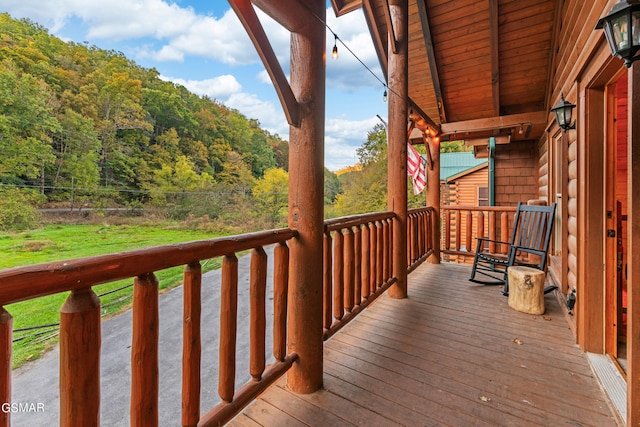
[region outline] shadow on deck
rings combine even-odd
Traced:
[[[309,395],[298,395],[288,391],[284,378],[269,389],[229,424],[238,426],[355,425],[458,426],[616,426],[617,422],[590,368],[585,355],[576,344],[561,307],[553,294],[545,295],[546,314],[542,316],[528,315],[511,309],[497,287],[483,286],[468,282],[470,267],[445,263],[438,265],[424,264],[409,276],[409,299],[392,300],[386,294],[326,343],[324,351],[324,389]]]

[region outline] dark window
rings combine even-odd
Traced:
[[[478,206],[489,206],[489,194],[488,187],[484,186],[482,187],[478,187],[478,196],[477,201]]]

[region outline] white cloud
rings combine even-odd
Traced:
[[[259,58],[247,34],[236,15],[230,8],[220,17],[198,15],[192,7],[181,7],[177,4],[161,0],[111,0],[107,2],[103,0],[59,0],[53,1],[31,0],[4,0],[2,8],[16,17],[27,17],[47,27],[54,33],[63,32],[64,28],[74,17],[82,21],[86,28],[85,38],[99,45],[101,40],[121,41],[139,39],[152,39],[155,45],[154,49],[147,43],[147,48],[139,52],[145,57],[150,57],[160,61],[181,61],[188,55],[216,60],[231,65],[240,65],[258,63]],[[276,53],[283,54],[278,59],[288,66],[289,44],[289,33],[259,10],[257,11]]]
[[[373,72],[378,79],[384,81],[384,76],[381,69],[362,10],[357,10],[342,16],[338,19],[332,11],[327,10],[327,23],[339,39],[337,43],[339,57],[336,61],[328,59],[327,64],[327,87],[345,91],[350,91],[363,87],[382,87],[381,83],[370,73]],[[335,42],[333,34],[327,30],[327,51],[330,52]],[[354,54],[372,71],[368,71],[353,55]],[[347,46],[353,53],[350,53]]]
[[[273,133],[276,133],[287,140],[289,127],[280,104],[274,105],[273,102],[259,99],[255,94],[241,93],[232,94],[227,100],[222,100],[226,106],[236,109],[249,118],[259,120],[261,127]]]
[[[377,124],[381,122],[375,117],[363,120],[350,120],[343,118],[327,118],[325,128],[325,164],[330,170],[335,171],[345,166],[354,165],[357,161],[356,149],[361,146],[366,141],[368,132]]]
[[[211,98],[219,99],[224,97],[228,97],[235,93],[239,93],[242,89],[241,85],[233,75],[224,75],[209,79],[201,80],[187,80],[180,78],[174,78],[160,75],[161,80],[170,81],[179,84],[185,87],[190,91],[198,95],[205,95]]]

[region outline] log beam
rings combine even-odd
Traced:
[[[321,20],[310,20],[302,30],[291,34],[291,86],[300,106],[300,127],[290,127],[289,164],[289,188],[288,192],[289,208],[288,223],[290,228],[298,232],[298,238],[292,241],[290,249],[291,260],[289,272],[290,282],[288,304],[289,321],[288,326],[289,354],[296,353],[299,357],[287,375],[288,387],[296,393],[311,393],[322,387],[323,361],[322,298],[323,294],[323,262],[314,262],[323,258],[324,212],[324,165],[325,80],[326,76],[325,63],[326,28],[322,22],[326,19],[326,2],[322,0],[311,0],[306,4]]]
[[[406,243],[407,231],[407,132],[408,110],[407,106],[408,86],[408,0],[391,0],[389,6],[393,25],[396,30],[395,35],[397,39],[397,53],[393,53],[392,47],[388,49],[389,64],[388,75],[389,98],[388,161],[388,210],[394,212],[395,216],[393,223],[393,253],[392,266],[393,276],[398,280],[389,290],[389,295],[394,298],[405,298],[407,294],[407,247]]]

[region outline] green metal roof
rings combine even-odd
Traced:
[[[440,179],[444,181],[451,177],[473,168],[482,164],[486,164],[489,160],[485,159],[475,159],[473,151],[468,152],[440,153]]]

